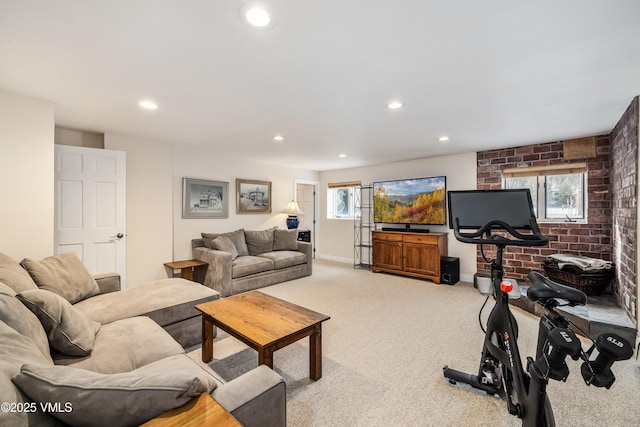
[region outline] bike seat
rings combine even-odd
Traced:
[[[583,305],[586,303],[587,297],[582,291],[555,282],[537,272],[533,271],[529,273],[528,278],[532,284],[527,291],[527,298],[533,301],[540,301],[545,302],[550,299],[563,299],[569,302],[569,306]]]

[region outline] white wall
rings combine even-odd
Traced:
[[[127,285],[166,278],[167,274],[163,265],[166,262],[172,261],[173,247],[172,147],[167,143],[121,134],[107,133],[104,138],[106,149],[125,151],[127,162],[127,198],[127,234],[126,238],[127,260]]]
[[[52,103],[6,91],[0,89],[0,192],[2,199],[0,210],[0,222],[2,226],[2,240],[0,251],[18,261],[26,257],[40,259],[52,255],[54,245],[54,107]]]
[[[191,258],[190,240],[199,236],[201,232],[231,231],[238,228],[259,229],[275,226],[285,227],[286,215],[279,213],[295,194],[295,179],[320,181],[320,210],[317,247],[318,256],[348,262],[353,261],[353,222],[326,219],[326,186],[328,182],[358,180],[367,183],[380,180],[441,175],[447,175],[447,190],[476,188],[476,154],[471,153],[320,173],[217,155],[215,150],[198,147],[173,146],[168,143],[119,134],[105,134],[105,148],[125,151],[127,155],[127,266],[128,284],[166,277],[163,262]],[[53,255],[54,215],[54,107],[52,103],[0,90],[0,172],[3,200],[0,219],[4,225],[1,251],[17,260],[27,257],[38,259]],[[229,219],[182,219],[182,177],[229,181],[230,199]],[[235,208],[235,178],[272,181],[272,214],[236,215]],[[448,254],[461,259],[461,274],[466,281],[475,271],[475,246],[461,244],[450,237]],[[447,231],[446,227],[429,227],[435,231]],[[12,225],[29,224],[25,228]]]
[[[262,229],[274,226],[285,228],[286,215],[279,213],[294,196],[294,179],[320,180],[317,172],[285,167],[230,157],[221,157],[214,150],[195,146],[181,146],[134,136],[112,133],[106,133],[105,138],[105,149],[126,151],[127,160],[127,285],[168,277],[163,264],[170,261],[192,258],[191,239],[200,237],[200,232],[219,232],[232,231],[239,228]],[[183,177],[229,182],[229,219],[182,219],[182,181]],[[272,181],[272,214],[237,215],[235,211],[235,178]]]
[[[477,163],[476,152],[457,155],[436,157],[365,167],[321,172],[320,197],[321,210],[320,215],[320,229],[321,239],[317,248],[317,257],[350,263],[353,262],[354,249],[353,244],[354,225],[352,220],[326,219],[327,184],[331,182],[360,181],[365,185],[376,181],[446,175],[446,182],[447,190],[457,190],[476,189],[476,179]],[[458,242],[450,232],[448,243],[448,252],[449,256],[460,258],[460,271],[462,280],[471,281],[476,271],[476,246]],[[448,226],[428,226],[429,230],[436,232],[449,232]]]
[[[218,155],[213,149],[207,150],[200,147],[175,146],[173,153],[173,206],[174,228],[174,260],[191,259],[191,239],[199,238],[201,232],[224,232],[242,228],[253,230],[259,230],[275,226],[286,228],[286,214],[279,213],[286,207],[287,202],[295,197],[295,179],[320,180],[318,172],[246,160],[240,158]],[[184,177],[225,182],[229,182],[229,217],[225,219],[182,219],[182,181]],[[272,182],[272,214],[236,214],[236,178]]]

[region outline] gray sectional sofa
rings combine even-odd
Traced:
[[[201,233],[202,238],[192,240],[193,258],[209,263],[205,272],[195,272],[193,279],[215,290],[225,297],[312,274],[312,244],[305,242],[297,241],[297,229],[287,230],[276,228],[266,230],[254,231],[241,229],[225,233]]]
[[[136,425],[185,403],[202,393],[209,393],[245,426],[286,426],[286,401],[284,380],[267,366],[260,366],[227,383],[207,365],[185,353],[184,346],[200,341],[201,323],[199,312],[192,307],[196,304],[220,298],[218,293],[197,283],[177,278],[154,281],[120,291],[119,277],[115,275],[91,276],[74,254],[61,254],[38,261],[24,259],[22,265],[0,252],[0,401],[3,405],[0,415],[0,426],[48,426],[67,425],[90,426]]]

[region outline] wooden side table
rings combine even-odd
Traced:
[[[208,263],[203,261],[193,259],[191,260],[187,260],[170,262],[164,263],[164,266],[171,270],[170,276],[173,277],[173,270],[180,270],[181,278],[193,281],[193,272],[195,268],[203,267],[208,266]]]
[[[205,426],[228,427],[242,427],[241,423],[221,406],[209,393],[203,393],[197,398],[192,399],[191,401],[181,407],[170,410],[159,416],[141,425],[145,427],[201,427]]]

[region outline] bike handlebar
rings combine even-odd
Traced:
[[[535,221],[529,221],[532,234],[524,234],[519,232],[513,227],[501,220],[496,220],[490,221],[485,224],[475,232],[460,232],[459,223],[457,216],[454,220],[453,228],[456,239],[464,243],[477,244],[507,245],[518,246],[543,246],[548,243],[548,239],[541,233]],[[501,235],[491,234],[491,231],[498,229],[508,232],[513,238]],[[487,237],[482,238],[483,234]]]

